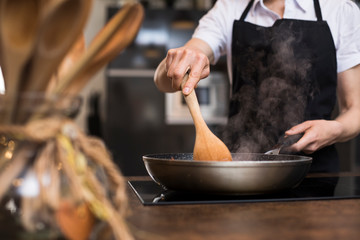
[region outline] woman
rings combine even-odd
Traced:
[[[159,90],[166,92],[178,91],[185,73],[189,73],[189,78],[181,91],[185,94],[189,94],[200,80],[208,76],[210,72],[210,63],[215,64],[221,55],[227,54],[228,70],[232,88],[229,112],[229,122],[223,138],[232,151],[244,151],[261,152],[270,149],[281,135],[304,135],[290,147],[292,151],[313,156],[312,171],[331,172],[340,170],[334,143],[348,140],[358,135],[360,131],[360,13],[358,7],[349,0],[218,0],[215,5],[201,20],[191,40],[183,47],[169,50],[167,56],[159,65],[155,74],[154,81]],[[332,121],[331,116],[335,103],[337,97],[340,113]]]

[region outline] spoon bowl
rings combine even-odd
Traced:
[[[33,51],[36,42],[38,30],[41,0],[20,0],[16,1],[10,0],[4,0],[0,2],[0,25],[1,61],[5,84],[5,93],[8,99],[7,109],[4,113],[1,120],[7,123],[12,122],[14,111],[14,107],[17,101],[19,88],[26,73],[25,71],[30,57]]]
[[[36,46],[36,50],[31,63],[31,72],[28,80],[24,86],[25,91],[45,91],[52,76],[67,53],[82,33],[82,30],[85,24],[91,9],[91,1],[87,0],[53,0],[48,2],[47,3],[46,10],[42,19],[42,25],[40,29],[39,38]]]
[[[194,90],[188,95],[184,95],[185,100],[187,104],[194,122],[196,133],[195,146],[194,144],[193,156],[194,160],[211,161],[232,161],[232,156],[226,145],[215,135],[211,131],[208,127],[201,114],[200,107]],[[183,80],[182,85],[184,85],[188,78],[188,74],[186,74]]]
[[[72,93],[70,94],[78,93],[94,73],[99,70],[122,50],[131,43],[137,33],[143,18],[143,9],[141,4],[137,3],[127,3],[122,8],[110,21],[94,39],[85,53],[69,71],[64,77],[60,79],[59,83],[54,91],[56,93]]]

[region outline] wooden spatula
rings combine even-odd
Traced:
[[[139,3],[129,3],[124,5],[120,11],[111,19],[95,38],[91,43],[88,49],[75,65],[72,67],[64,77],[60,79],[59,83],[54,91],[56,93],[77,94],[87,82],[92,75],[103,67],[123,49],[129,45],[136,35],[142,21],[144,12],[142,5]]]
[[[232,157],[230,152],[225,144],[215,135],[211,131],[208,127],[202,116],[196,94],[194,89],[189,95],[183,95],[190,111],[195,126],[196,132],[196,136],[194,148],[193,153],[193,160],[212,161],[231,161]],[[187,73],[183,80],[182,85],[183,87],[189,76]]]
[[[48,4],[42,20],[43,22],[39,34],[39,38],[37,42],[34,54],[32,58],[31,67],[31,71],[29,75],[28,80],[22,87],[27,91],[33,92],[40,91],[44,91],[47,87],[51,77],[55,71],[75,42],[81,35],[91,9],[91,5],[92,1],[86,0],[53,0],[45,2]]]
[[[2,114],[1,118],[4,122],[8,123],[12,122],[14,115],[14,109],[17,102],[19,93],[18,93],[25,71],[29,59],[33,51],[37,38],[41,5],[40,0],[21,0],[17,1],[9,0],[0,1],[0,17],[1,57],[2,68],[4,76],[5,86],[5,93],[9,101],[6,106],[5,114]]]
[[[144,15],[144,11],[142,5],[139,3],[129,4],[123,7],[131,7],[127,12],[126,16],[121,23],[117,23],[119,17],[122,13],[123,9],[120,9],[105,26],[101,30],[90,43],[89,50],[100,43],[104,38],[115,25],[119,25],[112,34],[110,38],[108,38],[105,45],[94,56],[89,63],[84,66],[82,70],[80,70],[75,81],[73,81],[62,91],[66,94],[72,94],[70,95],[78,94],[91,78],[95,74],[117,56],[134,40],[141,26]]]

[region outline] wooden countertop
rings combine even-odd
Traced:
[[[198,240],[203,239],[207,240],[216,239],[232,240],[283,239],[324,239],[328,240],[335,239],[358,240],[360,236],[360,199],[281,202],[269,202],[222,204],[143,206],[132,190],[128,186],[129,210],[128,223],[136,239],[159,240]],[[144,180],[144,177],[133,177],[128,180]],[[351,173],[342,173],[341,176],[360,175]],[[317,174],[311,177],[329,176]]]

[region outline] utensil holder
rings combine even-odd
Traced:
[[[132,239],[124,219],[126,206],[125,183],[121,174],[113,162],[102,141],[92,137],[86,136],[72,120],[76,115],[81,105],[81,98],[66,96],[48,96],[32,93],[23,95],[18,99],[19,107],[13,117],[14,122],[6,125],[0,125],[0,216],[6,216],[6,227],[14,230],[9,232],[5,229],[0,234],[11,234],[4,239],[68,239],[72,240],[91,239],[104,239],[100,234],[105,228],[112,239]],[[5,96],[0,99],[0,112],[6,101]]]

